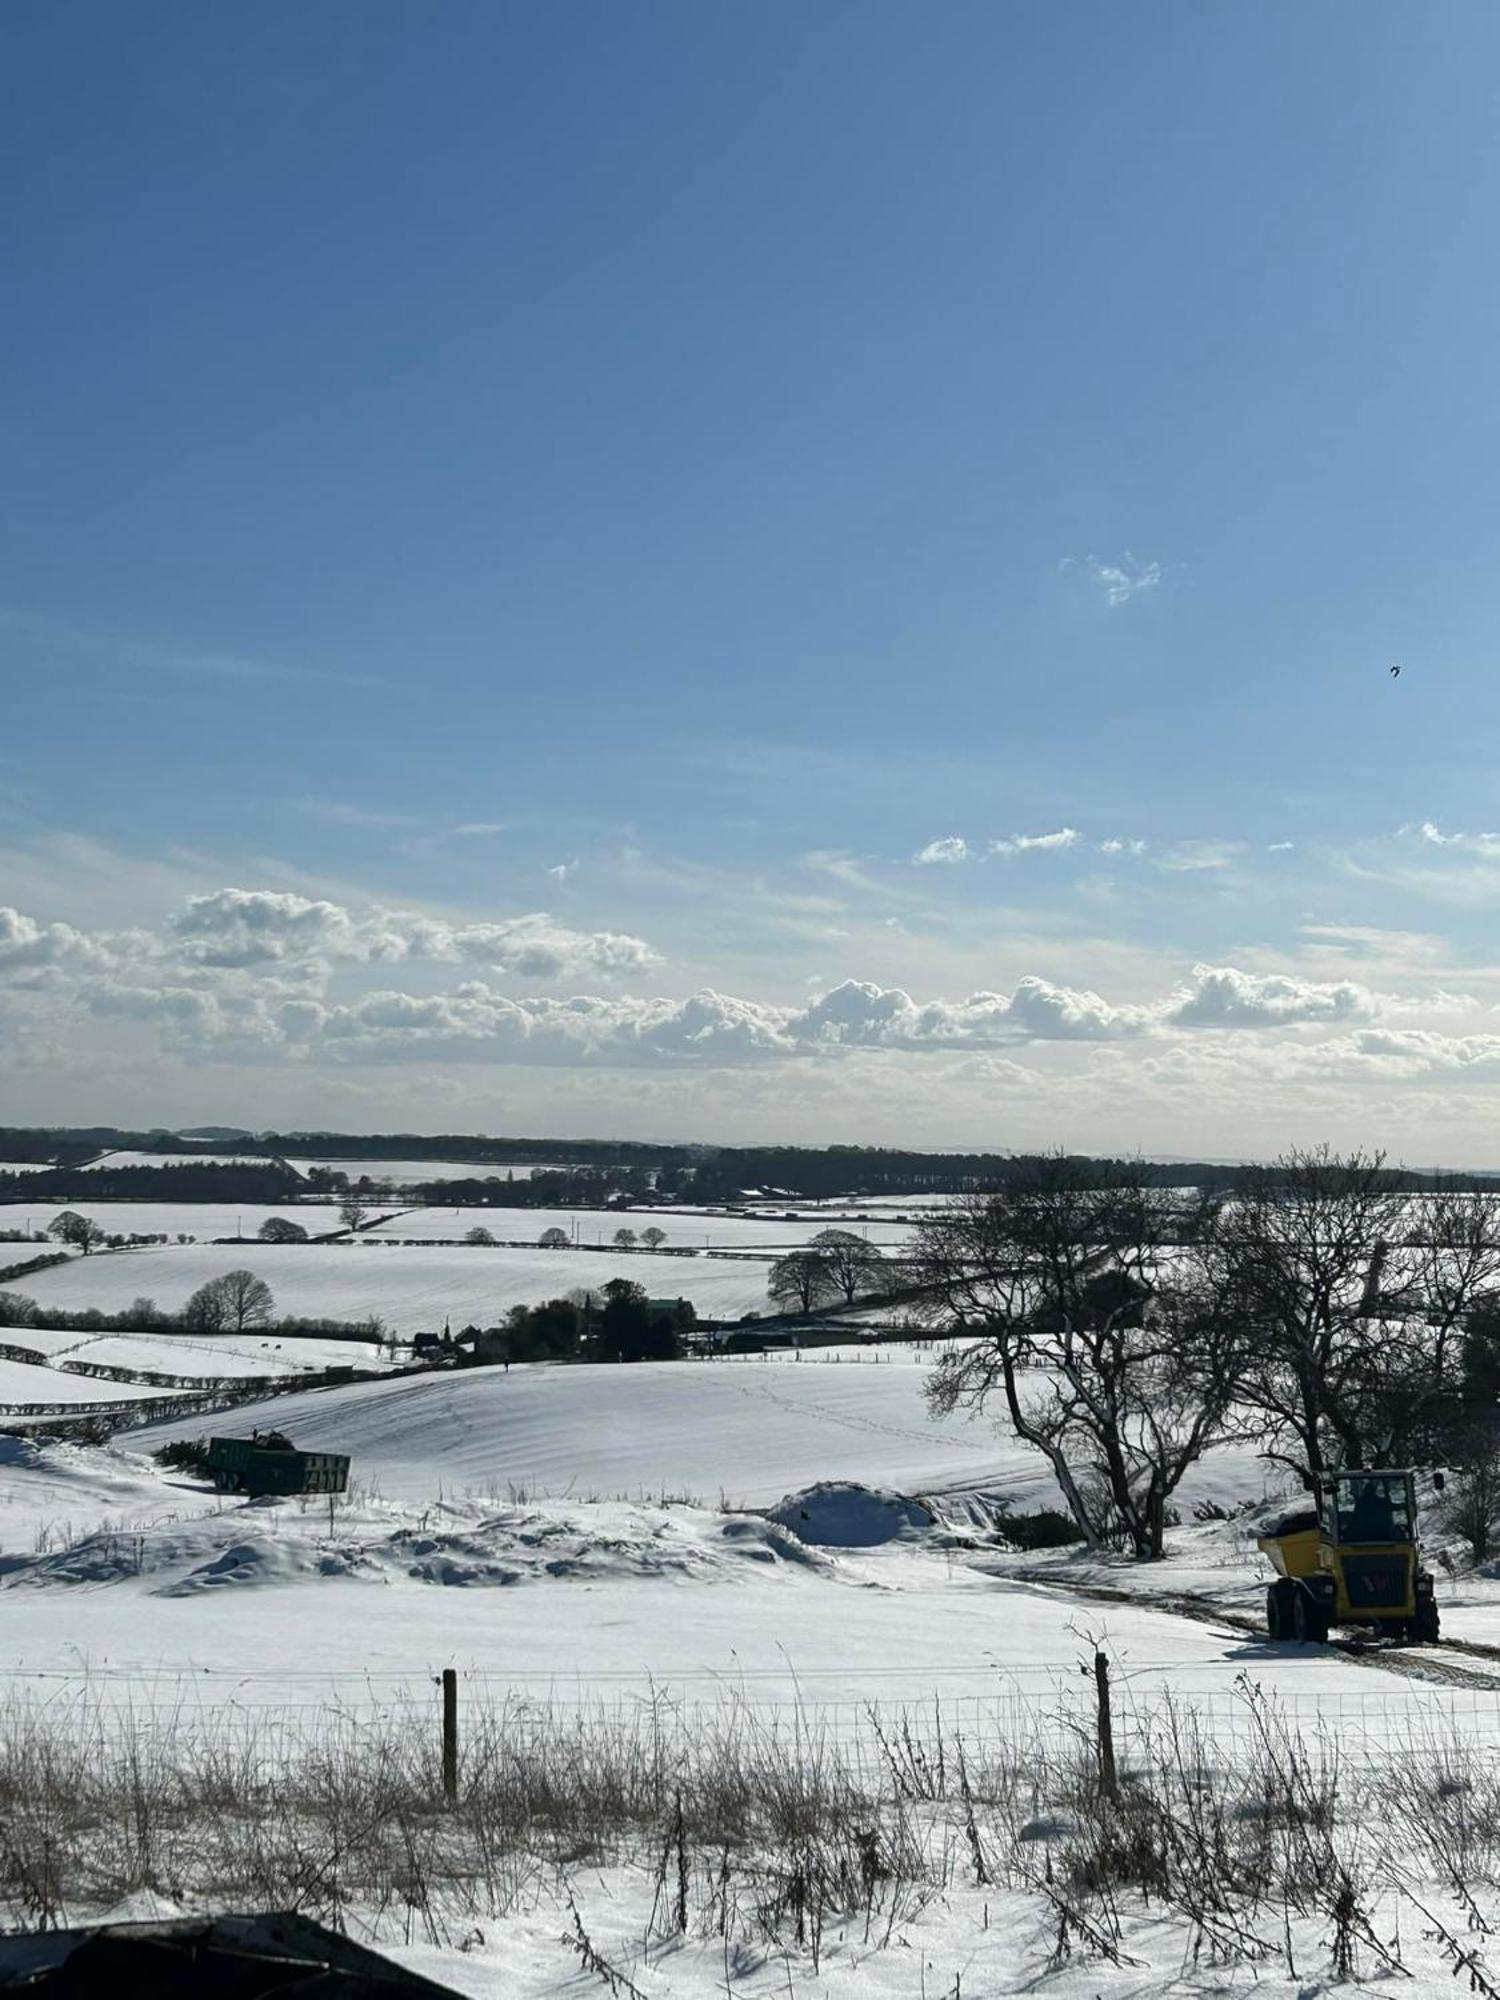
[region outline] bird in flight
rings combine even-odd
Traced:
[[[1402,670],[1400,664],[1393,664],[1389,670],[1391,678],[1399,678]]]

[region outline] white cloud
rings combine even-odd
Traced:
[[[1104,854],[1115,855],[1126,854],[1138,856],[1146,852],[1148,843],[1142,839],[1126,839],[1119,837],[1111,837],[1099,842],[1099,851]]]
[[[1065,826],[1054,831],[1036,835],[1016,834],[1007,839],[998,839],[991,842],[990,853],[1004,855],[1036,851],[1062,850],[1075,846],[1082,837],[1076,828]]]
[[[1408,836],[1414,833],[1426,844],[1489,856],[1500,856],[1500,835],[1490,832],[1470,833],[1462,832],[1444,833],[1434,822],[1427,820],[1415,826],[1407,825],[1400,829],[1401,836]]]
[[[0,1063],[15,1102],[68,1051],[69,1089],[81,1078],[135,1078],[142,1093],[203,1094],[188,1078],[208,1068],[237,1106],[277,1103],[282,1120],[305,1120],[320,1091],[365,1090],[370,1107],[413,1104],[417,1078],[460,1074],[495,1118],[513,1086],[535,1112],[551,1088],[585,1130],[603,1105],[638,1104],[641,1130],[653,1128],[652,1105],[671,1106],[673,1131],[731,1104],[766,1107],[764,1135],[816,1136],[813,1118],[865,1102],[866,1081],[877,1079],[892,1143],[902,1134],[893,1106],[906,1105],[912,1130],[983,1138],[973,1091],[1023,1096],[1095,1144],[1110,1140],[1188,1151],[1165,1123],[1233,1117],[1252,1130],[1274,1101],[1309,1122],[1324,1104],[1399,1101],[1407,1119],[1424,1091],[1441,1118],[1444,1091],[1500,1092],[1500,1038],[1482,977],[1480,1002],[1459,991],[1446,960],[1404,956],[1396,935],[1326,927],[1309,937],[1318,975],[1260,955],[1197,967],[1175,986],[1149,954],[1121,955],[1106,942],[1040,936],[1020,942],[1020,965],[1044,963],[1056,977],[1018,973],[1016,936],[996,944],[1008,959],[1003,982],[973,978],[973,961],[903,947],[877,915],[831,958],[806,959],[789,974],[785,997],[713,983],[648,992],[615,981],[654,964],[648,945],[621,932],[574,929],[541,912],[472,923],[287,889],[223,889],[187,898],[151,930],[87,930],[0,911]],[[839,978],[847,958],[869,948],[885,978]],[[1339,958],[1364,954],[1371,985],[1343,977]],[[836,982],[803,990],[802,973],[817,961]]]
[[[1188,839],[1174,842],[1157,856],[1156,865],[1170,872],[1193,872],[1225,869],[1245,853],[1246,843],[1238,840]]]
[[[247,967],[307,955],[334,958],[356,958],[369,955],[357,941],[357,928],[348,911],[340,905],[287,892],[227,888],[194,897],[168,923],[190,960],[215,967]]]
[[[1405,1076],[1444,1072],[1473,1074],[1481,1070],[1500,1075],[1500,1035],[1449,1036],[1423,1029],[1385,1029],[1365,1030],[1353,1040],[1353,1051]]]
[[[932,840],[912,856],[914,865],[959,864],[971,858],[972,851],[964,838],[955,835]]]
[[[325,824],[368,830],[409,829],[420,823],[410,815],[366,807],[350,801],[304,796],[296,802],[298,811]]]
[[[1035,976],[1019,980],[1011,1004],[1011,1018],[1039,1039],[1104,1039],[1129,1038],[1148,1032],[1154,1021],[1149,1008],[1111,1006],[1092,991],[1061,988]]]
[[[1148,1009],[1111,1007],[1099,997],[1028,977],[1011,996],[981,992],[956,1001],[918,1002],[903,990],[850,979],[797,1008],[757,1002],[705,989],[680,1000],[590,996],[518,1000],[477,981],[433,997],[384,990],[337,1009],[282,1011],[292,1039],[310,1039],[341,1059],[449,1058],[554,1063],[737,1065],[758,1060],[842,1054],[857,1050],[946,1051],[1015,1045],[1038,1040],[1099,1040],[1137,1036],[1152,1026]]]
[[[565,883],[577,872],[579,865],[577,858],[573,858],[547,867],[544,872],[561,883]]]
[[[1323,984],[1281,974],[1255,975],[1234,968],[1195,965],[1191,982],[1165,1012],[1165,1021],[1178,1026],[1217,1028],[1266,1028],[1310,1022],[1328,1023],[1373,1019],[1383,1008],[1382,998],[1352,980]]]
[[[83,933],[66,924],[58,923],[42,924],[10,907],[0,907],[0,972],[57,965],[71,959],[87,961],[101,956],[99,948]]]
[[[495,922],[461,924],[377,907],[359,916],[341,905],[288,892],[229,888],[192,898],[169,925],[189,961],[208,966],[247,968],[306,959],[359,963],[413,959],[475,963],[533,978],[588,970],[635,973],[657,963],[657,954],[640,938],[612,932],[583,933],[559,924],[543,912]]]
[[[1102,593],[1110,607],[1117,608],[1126,604],[1139,595],[1158,588],[1164,575],[1158,561],[1141,561],[1127,551],[1114,561],[1104,561],[1091,554],[1082,558],[1064,558],[1059,567],[1065,570],[1080,569],[1090,583]]]

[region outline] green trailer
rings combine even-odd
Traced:
[[[250,1438],[212,1438],[209,1443],[208,1469],[217,1490],[258,1497],[268,1495],[335,1494],[347,1491],[350,1461],[347,1455],[297,1450],[282,1432],[254,1432]]]

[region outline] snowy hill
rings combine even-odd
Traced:
[[[445,1373],[276,1399],[275,1422],[304,1448],[348,1452],[358,1481],[373,1483],[382,1495],[418,1503],[470,1493],[505,1493],[509,1487],[596,1497],[683,1494],[760,1506],[821,1479],[852,1479],[908,1493],[958,1489],[993,1493],[1018,1512],[1059,1502],[1045,1461],[984,1421],[928,1417],[923,1392],[932,1354],[896,1346],[880,1349],[642,1365],[535,1366]],[[1222,1453],[1209,1460],[1186,1495],[1261,1492],[1264,1468],[1246,1453]],[[143,1433],[149,1440],[196,1433],[190,1423]]]

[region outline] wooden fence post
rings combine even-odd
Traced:
[[[442,1781],[445,1800],[450,1806],[456,1803],[458,1787],[458,1710],[456,1670],[449,1668],[442,1671]]]
[[[1096,1649],[1094,1660],[1094,1673],[1097,1697],[1097,1726],[1099,1766],[1101,1790],[1106,1797],[1115,1798],[1118,1792],[1118,1784],[1113,1733],[1108,1658],[1102,1649]]]

